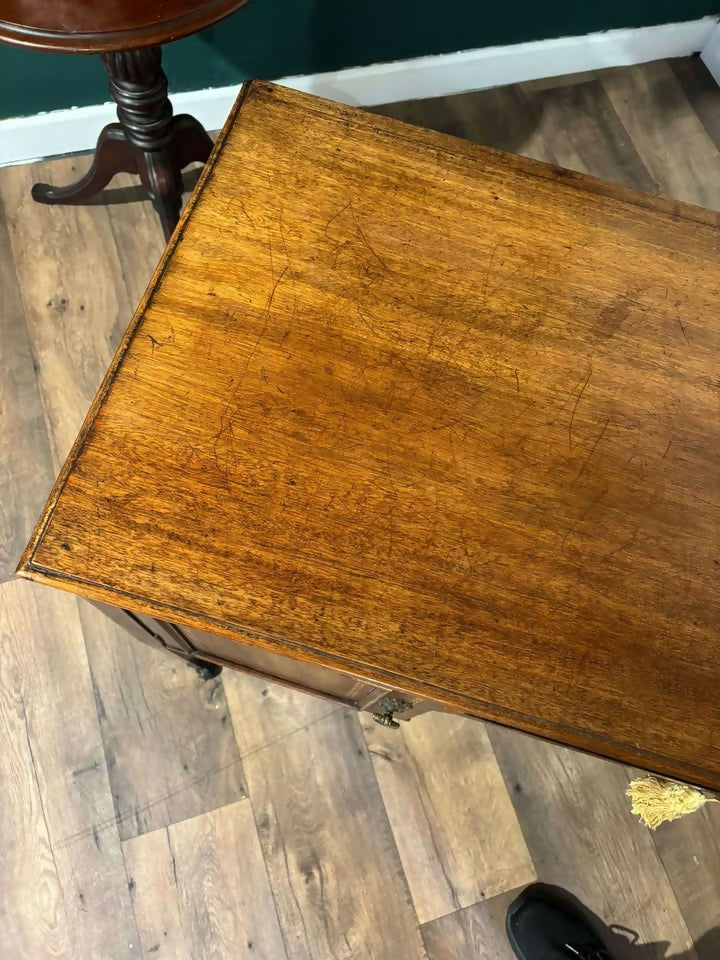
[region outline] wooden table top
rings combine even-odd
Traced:
[[[0,41],[13,45],[58,52],[93,53],[132,49],[148,45],[161,44],[193,34],[217,22],[245,5],[249,0],[164,0],[160,4],[143,0],[92,0],[52,0],[0,0]]]
[[[706,786],[720,788],[720,453],[719,216],[265,84],[246,86],[88,416],[22,564],[20,574],[104,601],[212,631],[434,698],[455,709]]]

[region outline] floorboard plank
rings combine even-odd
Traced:
[[[250,803],[240,802],[174,825],[169,830],[171,852],[176,864],[180,899],[180,915],[193,960],[229,955],[238,960],[283,960],[285,951]]]
[[[237,738],[244,759],[286,737],[311,726],[325,718],[342,712],[343,706],[331,700],[295,692],[281,685],[260,679],[253,679],[238,671],[226,670],[223,674],[223,683],[234,726],[238,731]]]
[[[528,156],[650,193],[657,192],[656,185],[598,79],[587,83],[557,88],[528,96],[532,114],[538,118],[535,126],[520,152]]]
[[[303,694],[245,676],[229,695],[233,720],[243,757],[260,839],[289,960],[326,960],[329,956],[360,960],[420,960],[426,955],[395,844],[356,713],[344,709],[318,719],[318,701]],[[273,721],[279,703],[295,720],[297,731],[277,739]],[[255,752],[245,753],[245,717],[254,716],[263,729],[268,745],[259,750],[256,736],[251,733],[247,746]],[[287,730],[282,720],[279,731]]]
[[[72,443],[119,340],[132,315],[139,288],[147,282],[157,259],[159,247],[157,220],[148,203],[125,206],[49,207],[33,203],[29,187],[37,179],[58,182],[68,181],[84,166],[82,157],[2,170],[0,191],[13,216],[7,217],[15,265],[20,282],[24,314],[38,368],[38,381],[57,471]],[[123,839],[238,799],[245,794],[239,758],[220,683],[205,684],[178,659],[160,655],[133,640],[88,604],[79,605],[107,755],[116,816]]]
[[[668,63],[680,85],[692,109],[696,113],[717,150],[720,150],[720,89],[700,57],[688,57],[670,60]]]
[[[186,960],[192,956],[181,922],[176,868],[174,864],[167,827],[149,833],[145,833],[122,843],[127,873],[128,885],[132,899],[135,918],[139,935],[142,960]]]
[[[38,178],[53,182],[69,181],[82,166],[81,158],[70,158],[49,162],[6,168],[1,172],[0,191],[5,206],[15,268],[21,292],[24,315],[37,366],[37,375],[53,456],[53,465],[57,473],[71,446],[113,354],[117,339],[118,320],[126,327],[134,308],[126,293],[107,210],[101,206],[77,207],[36,205],[30,195],[31,186]]]
[[[660,827],[653,836],[654,841],[691,935],[695,941],[698,960],[716,960],[720,955],[720,804],[707,805],[700,813]]]
[[[117,821],[122,840],[160,828],[246,797],[243,769],[229,714],[221,677],[203,681],[183,660],[161,651],[155,651],[136,641],[90,604],[80,600],[80,614],[93,671],[93,683],[108,764]]]
[[[3,205],[0,201],[0,374],[0,583],[11,577],[53,483],[54,477],[40,396],[35,377],[34,360],[23,314]]]
[[[542,100],[529,98],[515,85],[461,95],[400,102],[373,107],[373,111],[413,124],[510,152],[524,152],[523,147],[540,119],[537,112]]]
[[[505,933],[505,920],[507,908],[520,891],[511,889],[505,893],[455,912],[423,925],[422,932],[429,960],[516,960]]]
[[[510,798],[483,724],[465,717],[430,712],[401,725],[401,730],[389,730],[374,723],[367,713],[362,715],[362,725],[420,924],[425,923],[469,905],[533,881],[536,874]]]
[[[720,155],[697,114],[693,111],[675,74],[666,61],[656,61],[636,67],[621,74],[613,73],[603,77],[602,84],[635,148],[662,195],[697,204],[710,209],[720,209]]]
[[[124,848],[141,940],[144,960],[202,960],[230,956],[235,960],[283,960],[285,952],[249,801],[241,801],[126,842]]]
[[[112,180],[112,198],[141,198],[118,204],[112,203],[106,208],[115,245],[120,274],[127,298],[132,308],[140,302],[165,246],[160,222],[149,200],[144,198],[144,188],[138,185],[136,176],[121,173]],[[130,320],[129,316],[119,315],[112,335],[119,339]]]
[[[107,772],[75,598],[18,581],[0,585],[0,724],[4,741],[0,756],[0,790],[3,812],[0,830],[0,926],[3,955],[37,959],[99,957],[109,960],[128,960],[138,942],[125,876],[119,838],[113,819]]]
[[[407,122],[465,138],[494,148],[521,154],[650,192],[656,192],[657,188],[609,100],[599,79],[589,78],[579,83],[526,91],[518,85],[449,97],[384,105],[373,110]]]

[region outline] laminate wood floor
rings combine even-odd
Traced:
[[[0,732],[0,954],[4,957],[175,960],[258,957],[276,960],[510,960],[503,915],[516,890],[537,879],[569,889],[605,924],[618,960],[717,960],[720,955],[720,809],[714,806],[652,835],[630,817],[624,793],[631,770],[458,717],[428,714],[393,732],[347,710],[228,671],[206,684],[181,663],[136,643],[81,600],[10,578],[14,565],[161,251],[161,232],[147,202],[56,208],[33,204],[29,188],[35,180],[70,181],[87,165],[85,157],[0,169]],[[378,108],[381,113],[665,195],[720,210],[720,92],[698,59],[684,59]],[[129,178],[117,178],[110,197],[119,201],[135,194]]]

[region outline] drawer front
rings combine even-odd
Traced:
[[[188,627],[179,627],[174,624],[142,614],[99,603],[95,603],[107,616],[141,641],[157,648],[165,649],[186,659],[201,660],[206,657],[225,666],[240,670],[308,693],[337,701],[371,713],[379,722],[394,726],[397,720],[408,720],[421,713],[438,708],[435,703],[393,689],[368,682],[352,675],[271,652],[236,640]]]
[[[340,701],[361,710],[371,712],[380,723],[395,718],[408,720],[417,715],[438,708],[435,703],[386,687],[380,686],[349,674],[268,651],[238,641],[199,630],[183,627],[183,631],[197,651],[198,658],[204,655],[217,658],[227,665],[266,678],[270,681],[286,684],[305,692]]]
[[[377,692],[380,696],[384,691],[355,677],[321,666],[311,664],[246,644],[236,640],[192,628],[182,627],[183,631],[197,652],[198,657],[205,655],[221,660],[226,664],[297,688],[312,693],[338,700],[358,707]]]

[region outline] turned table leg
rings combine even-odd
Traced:
[[[212,149],[212,141],[199,122],[189,115],[174,116],[168,94],[167,78],[162,68],[162,49],[157,46],[101,55],[108,74],[110,94],[117,105],[118,122],[109,125],[101,132],[91,168],[77,183],[63,187],[35,183],[31,194],[36,201],[51,204],[77,204],[85,202],[102,190],[117,172],[138,174],[160,219],[166,241],[177,224],[182,202],[182,169],[192,161],[206,162]]]

